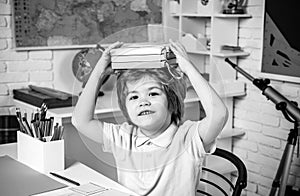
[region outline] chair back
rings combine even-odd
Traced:
[[[231,196],[240,196],[242,191],[247,185],[247,172],[245,164],[241,160],[241,159],[232,153],[226,150],[219,148],[217,148],[215,152],[207,157],[208,158],[212,157],[216,157],[218,161],[218,163],[216,164],[212,162],[213,160],[210,161],[210,164],[207,163],[202,169],[202,176],[200,180],[201,190],[200,187],[197,191],[197,195],[214,196],[218,195]],[[218,165],[224,167],[220,169],[223,171],[217,171],[217,169],[212,167],[214,165]],[[233,172],[237,172],[236,177],[232,176]],[[229,166],[228,161],[230,164]]]

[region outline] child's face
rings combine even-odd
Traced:
[[[128,94],[126,98],[126,104],[127,112],[132,122],[133,123],[138,126],[149,136],[155,137],[165,130],[169,125],[171,121],[171,115],[168,109],[168,101],[165,93],[160,83],[150,77],[146,77],[135,82],[128,82],[127,84]]]

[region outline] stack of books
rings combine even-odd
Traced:
[[[167,64],[171,66],[177,66],[176,61],[176,57],[173,53],[168,46],[160,45],[149,45],[137,44],[133,44],[111,50],[111,55],[112,69],[118,70],[119,69],[139,69],[160,68],[165,67]]]

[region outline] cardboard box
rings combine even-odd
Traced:
[[[65,169],[64,141],[65,140],[60,140],[45,142],[39,140],[19,131],[18,130],[17,137],[17,147],[18,161],[19,161],[40,172],[45,174],[49,172],[60,171]]]

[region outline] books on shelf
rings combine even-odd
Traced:
[[[243,50],[240,46],[226,45],[222,45],[221,48],[222,50],[233,51],[243,51]]]

